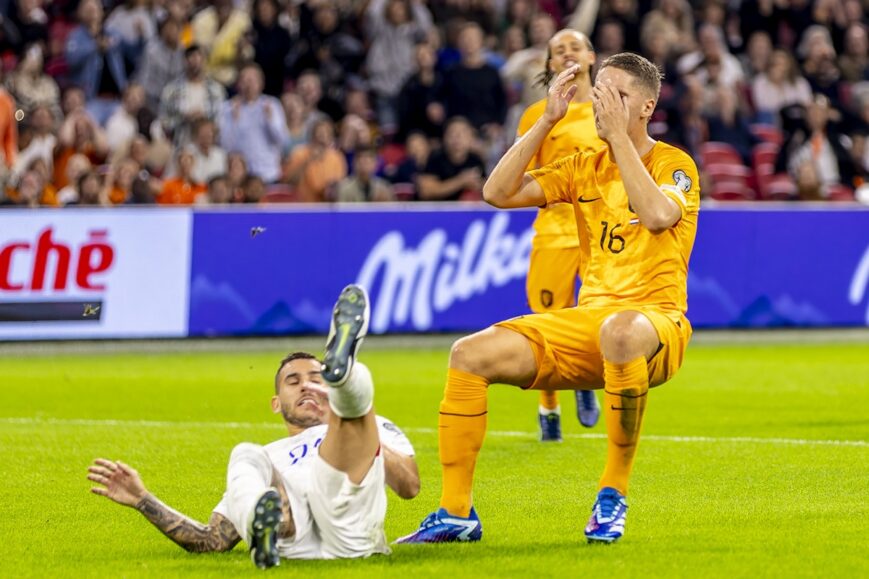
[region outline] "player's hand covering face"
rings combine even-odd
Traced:
[[[592,89],[592,100],[596,126],[599,137],[604,140],[609,141],[614,137],[627,136],[629,127],[630,115],[630,103],[631,93],[625,78],[620,78],[626,73],[618,74],[609,74],[613,69],[605,68],[599,75]],[[623,72],[616,69],[616,73]]]
[[[578,88],[577,86],[570,83],[575,77],[579,67],[577,64],[569,68],[558,75],[552,83],[548,92],[547,104],[544,113],[544,117],[549,121],[555,123],[564,117],[568,109],[570,103]]]

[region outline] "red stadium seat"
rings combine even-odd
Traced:
[[[461,201],[477,202],[483,200],[482,192],[477,190],[467,190],[463,191],[459,199]]]
[[[797,187],[790,175],[784,173],[780,173],[771,176],[767,179],[765,185],[761,187],[762,198],[768,200],[792,200],[796,198],[797,194]]]
[[[394,193],[397,201],[413,201],[415,198],[415,187],[413,183],[397,183],[393,185]]]
[[[845,184],[836,184],[830,186],[828,189],[828,198],[830,201],[841,202],[851,202],[855,201],[855,196],[853,190]]]
[[[750,201],[755,199],[754,192],[746,185],[736,182],[723,181],[725,182],[717,182],[713,184],[712,189],[711,198],[715,200],[724,201]]]
[[[293,203],[298,201],[298,197],[294,189],[288,185],[276,184],[268,187],[266,194],[263,197],[260,202],[264,204]]]
[[[767,143],[771,143],[780,146],[784,140],[784,136],[781,130],[774,126],[763,124],[753,124],[750,128],[755,137]]]
[[[388,144],[380,149],[379,154],[385,166],[390,167],[396,167],[404,161],[406,157],[406,151],[404,146],[397,144]]]
[[[711,165],[718,165],[729,164],[742,166],[743,162],[742,158],[738,151],[731,145],[727,143],[710,141],[703,144],[700,148],[701,161],[704,167],[708,167]]]

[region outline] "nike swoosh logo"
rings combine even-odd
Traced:
[[[580,203],[588,203],[596,201],[601,199],[601,197],[594,198],[590,199],[584,199],[581,195],[578,199],[579,204]]]

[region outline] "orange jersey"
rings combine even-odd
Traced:
[[[606,145],[598,136],[596,131],[591,102],[571,102],[565,116],[553,128],[542,144],[527,168],[528,172],[554,162],[561,158],[580,152],[595,151]],[[577,237],[576,222],[572,211],[568,205],[558,204],[540,210],[534,224],[536,235],[533,242],[539,249],[577,247]],[[546,104],[545,98],[529,106],[523,114],[518,125],[517,136],[523,136],[543,114]]]
[[[684,313],[687,309],[687,267],[696,232],[700,193],[698,171],[690,156],[673,146],[658,142],[641,160],[662,192],[681,208],[682,217],[674,226],[659,234],[654,234],[643,226],[629,205],[629,200],[617,166],[608,149],[592,153],[578,153],[530,173],[544,190],[548,204],[571,203],[576,217],[581,255],[580,273],[583,281],[579,301],[579,306],[600,307],[616,304],[655,306],[667,311]]]

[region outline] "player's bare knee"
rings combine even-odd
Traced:
[[[605,359],[612,362],[620,363],[629,361],[641,356],[645,355],[644,335],[638,323],[635,323],[640,315],[632,312],[625,312],[611,316],[605,320],[600,329],[600,337],[601,351]]]
[[[474,374],[478,374],[482,368],[480,352],[477,346],[477,339],[475,334],[458,339],[453,344],[450,353],[449,367],[461,371]]]

